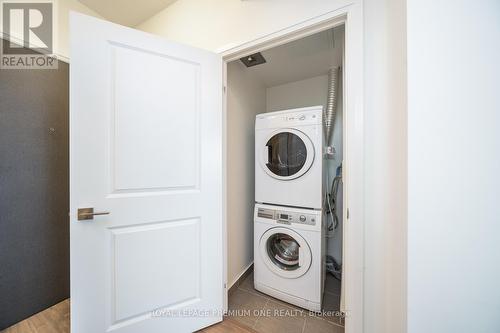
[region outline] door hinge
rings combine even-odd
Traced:
[[[225,282],[223,285],[224,289],[227,289],[227,284]]]
[[[223,92],[226,93],[226,86],[223,86]]]
[[[348,220],[350,215],[349,212],[349,208],[347,208],[346,213],[346,217]]]

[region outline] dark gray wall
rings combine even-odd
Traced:
[[[59,70],[0,70],[0,329],[7,327],[64,299],[69,297],[69,177],[68,146],[69,77],[68,64],[59,61]],[[51,133],[50,128],[56,129]]]

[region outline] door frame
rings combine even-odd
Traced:
[[[224,310],[228,309],[227,301],[228,295],[227,266],[228,262],[227,247],[227,167],[228,163],[227,156],[227,64],[246,55],[262,51],[341,25],[345,25],[345,38],[343,78],[344,85],[343,93],[344,131],[343,135],[344,161],[343,181],[344,185],[343,230],[343,271],[345,306],[346,311],[345,326],[346,333],[362,333],[364,329],[364,247],[365,242],[364,231],[364,115],[363,96],[364,92],[363,45],[363,11],[361,3],[356,2],[279,30],[239,44],[223,48],[217,51],[223,58],[223,82],[224,86],[223,105],[223,169],[223,275],[225,280],[224,289]]]

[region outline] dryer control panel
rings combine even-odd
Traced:
[[[317,106],[294,109],[264,113],[256,115],[255,129],[257,130],[261,129],[282,128],[292,128],[296,126],[315,125],[321,125],[323,121],[323,106]]]
[[[287,211],[267,209],[265,208],[258,208],[257,215],[258,217],[263,218],[275,220],[277,223],[288,224],[293,224],[291,223],[297,224],[316,225],[317,221],[316,222],[317,216],[313,214],[301,213]]]

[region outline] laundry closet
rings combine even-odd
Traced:
[[[312,216],[318,213],[323,227],[321,236],[324,240],[323,252],[313,254],[313,264],[320,264],[330,278],[341,280],[343,237],[343,197],[342,168],[344,139],[343,97],[344,25],[326,30],[232,61],[227,64],[226,139],[225,155],[227,170],[225,182],[227,201],[226,211],[227,231],[227,283],[229,288],[238,283],[255,261],[259,251],[254,248],[254,236],[256,169],[263,166],[259,161],[259,147],[256,148],[256,116],[273,112],[291,110],[292,113],[305,118],[316,110],[321,110],[318,115],[323,136],[323,148],[316,147],[315,162],[322,164],[322,192],[321,207],[315,210],[300,210],[302,205],[296,203],[289,205],[285,204],[272,212],[290,212],[302,220],[303,215]],[[326,143],[324,128],[324,114],[328,106],[329,96],[331,99],[334,88],[334,115],[330,142]],[[341,303],[340,294],[336,302]],[[335,82],[332,89],[332,76]],[[283,196],[291,196],[285,192]]]

